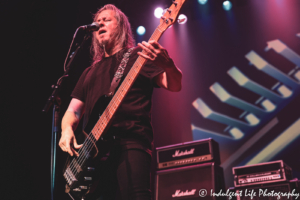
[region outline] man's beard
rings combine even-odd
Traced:
[[[109,39],[107,39],[99,41],[99,45],[104,48],[104,46],[105,46],[109,43]]]
[[[100,41],[99,40],[99,45],[103,48],[105,48],[105,46],[113,46],[117,45],[116,42],[117,36],[117,32],[115,31],[108,39],[104,39]]]

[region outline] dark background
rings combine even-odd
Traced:
[[[171,1],[155,0],[124,0],[86,1],[78,0],[52,1],[48,0],[14,1],[4,1],[0,2],[2,47],[1,99],[2,103],[1,113],[2,147],[2,183],[1,194],[3,199],[50,199],[50,156],[52,112],[42,113],[42,109],[51,93],[51,87],[63,73],[63,64],[76,27],[92,23],[92,14],[107,3],[115,4],[128,16],[134,33],[137,27],[141,25],[145,26],[147,31],[143,37],[135,35],[137,43],[149,38],[160,21],[153,16],[153,11],[157,6],[166,7],[170,6]],[[200,97],[215,110],[237,118],[242,112],[228,105],[223,105],[208,89],[214,82],[219,82],[230,92],[252,103],[260,96],[250,92],[246,92],[235,84],[226,73],[232,66],[237,66],[252,79],[269,88],[277,81],[268,76],[249,67],[248,62],[244,57],[249,51],[254,50],[286,74],[296,66],[271,51],[265,53],[266,42],[279,39],[296,52],[300,53],[300,39],[295,36],[300,30],[300,1],[267,0],[235,1],[231,12],[223,11],[220,0],[212,0],[204,6],[199,5],[196,0],[188,0],[181,13],[188,15],[188,22],[183,25],[176,24],[165,33],[161,39],[161,44],[168,49],[169,53],[183,73],[183,90],[176,94],[159,89],[154,92],[153,122],[155,133],[155,146],[158,147],[193,140],[191,124],[208,129],[219,131],[227,127],[203,118],[193,108],[192,103],[196,98]],[[88,40],[63,86],[60,95],[62,100],[61,115],[63,114],[70,100],[69,96],[80,74],[90,63]],[[270,132],[264,140],[259,142],[259,148],[247,153],[252,154],[265,146],[299,117],[299,94],[276,115],[281,123],[277,129]],[[299,177],[299,159],[292,156],[299,151],[299,139],[273,159],[283,159],[295,170],[294,174]],[[64,181],[61,173],[66,155],[58,149],[57,156],[57,184],[56,199],[68,199],[63,193]],[[203,135],[203,138],[212,137],[220,144],[221,159],[223,163],[235,149],[228,150],[229,145],[242,146],[244,141],[234,141],[210,135]],[[227,187],[233,186],[232,175],[226,173]],[[234,164],[240,165],[243,161]],[[250,158],[254,155],[246,155]]]

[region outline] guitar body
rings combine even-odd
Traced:
[[[91,155],[82,166],[81,169],[82,169],[76,176],[76,181],[73,182],[75,183],[70,185],[67,183],[65,187],[65,191],[72,199],[77,200],[85,200],[96,199],[95,197],[99,198],[99,193],[98,195],[97,191],[99,188],[98,184],[99,185],[102,180],[100,177],[100,173],[103,168],[104,165],[107,158],[107,152],[109,152],[109,148],[107,145],[109,144],[102,142],[104,141],[98,141],[99,146],[103,146],[102,147],[98,154],[98,149],[94,148],[91,153]],[[73,160],[77,158],[74,158],[70,157]],[[69,164],[68,167],[70,166]]]
[[[96,166],[95,161],[92,157],[90,157],[81,168],[81,170],[76,176],[76,180],[72,185],[66,184],[65,192],[68,193],[71,198],[75,200],[81,200],[83,199],[88,200],[89,198],[94,192],[93,185],[94,187],[96,186],[95,181]],[[69,166],[70,165],[66,166],[69,167]]]
[[[105,96],[100,98],[93,108],[93,111],[84,130],[85,135],[87,136],[82,146],[78,152],[80,156],[72,158],[65,168],[63,176],[64,176],[67,182],[66,187],[66,193],[68,193],[73,200],[88,200],[96,194],[97,183],[102,180],[97,180],[96,175],[97,166],[101,163],[101,155],[106,154],[97,150],[96,143],[107,130],[112,121],[114,115],[122,101],[136,79],[141,69],[147,60],[143,57],[139,56],[134,64],[131,68],[126,77],[113,97],[110,101]],[[174,0],[170,7],[160,19],[160,24],[156,29],[150,39],[151,40],[158,41],[166,29],[176,22],[180,10],[186,0]],[[148,54],[144,49],[141,53]],[[106,107],[106,101],[109,101],[108,105]]]
[[[107,106],[111,99],[111,97],[101,96],[95,105],[83,132],[86,136],[86,139],[81,149],[85,149],[89,151],[79,151],[80,156],[78,158],[69,156],[66,163],[64,171],[67,172],[68,168],[73,170],[76,169],[74,175],[76,179],[72,184],[66,184],[65,192],[68,193],[71,198],[75,200],[87,200],[94,196],[95,191],[100,180],[97,176],[97,166],[106,159],[105,154],[108,150],[108,148],[101,149],[101,154],[99,154],[99,151],[96,145],[96,143],[100,146],[106,146],[101,144],[102,142],[101,140],[97,141],[95,139],[91,139],[91,131]],[[82,157],[86,158],[82,163]],[[78,165],[75,163],[81,163]],[[90,151],[90,147],[92,147]]]

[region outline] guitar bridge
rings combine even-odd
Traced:
[[[71,168],[69,168],[65,171],[64,176],[69,186],[71,187],[77,180],[75,176],[71,170],[69,169]]]

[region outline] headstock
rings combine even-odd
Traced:
[[[162,17],[161,16],[159,28],[163,31],[167,30],[166,29],[177,21],[178,15],[182,7],[186,0],[173,0],[172,4],[166,11]]]

